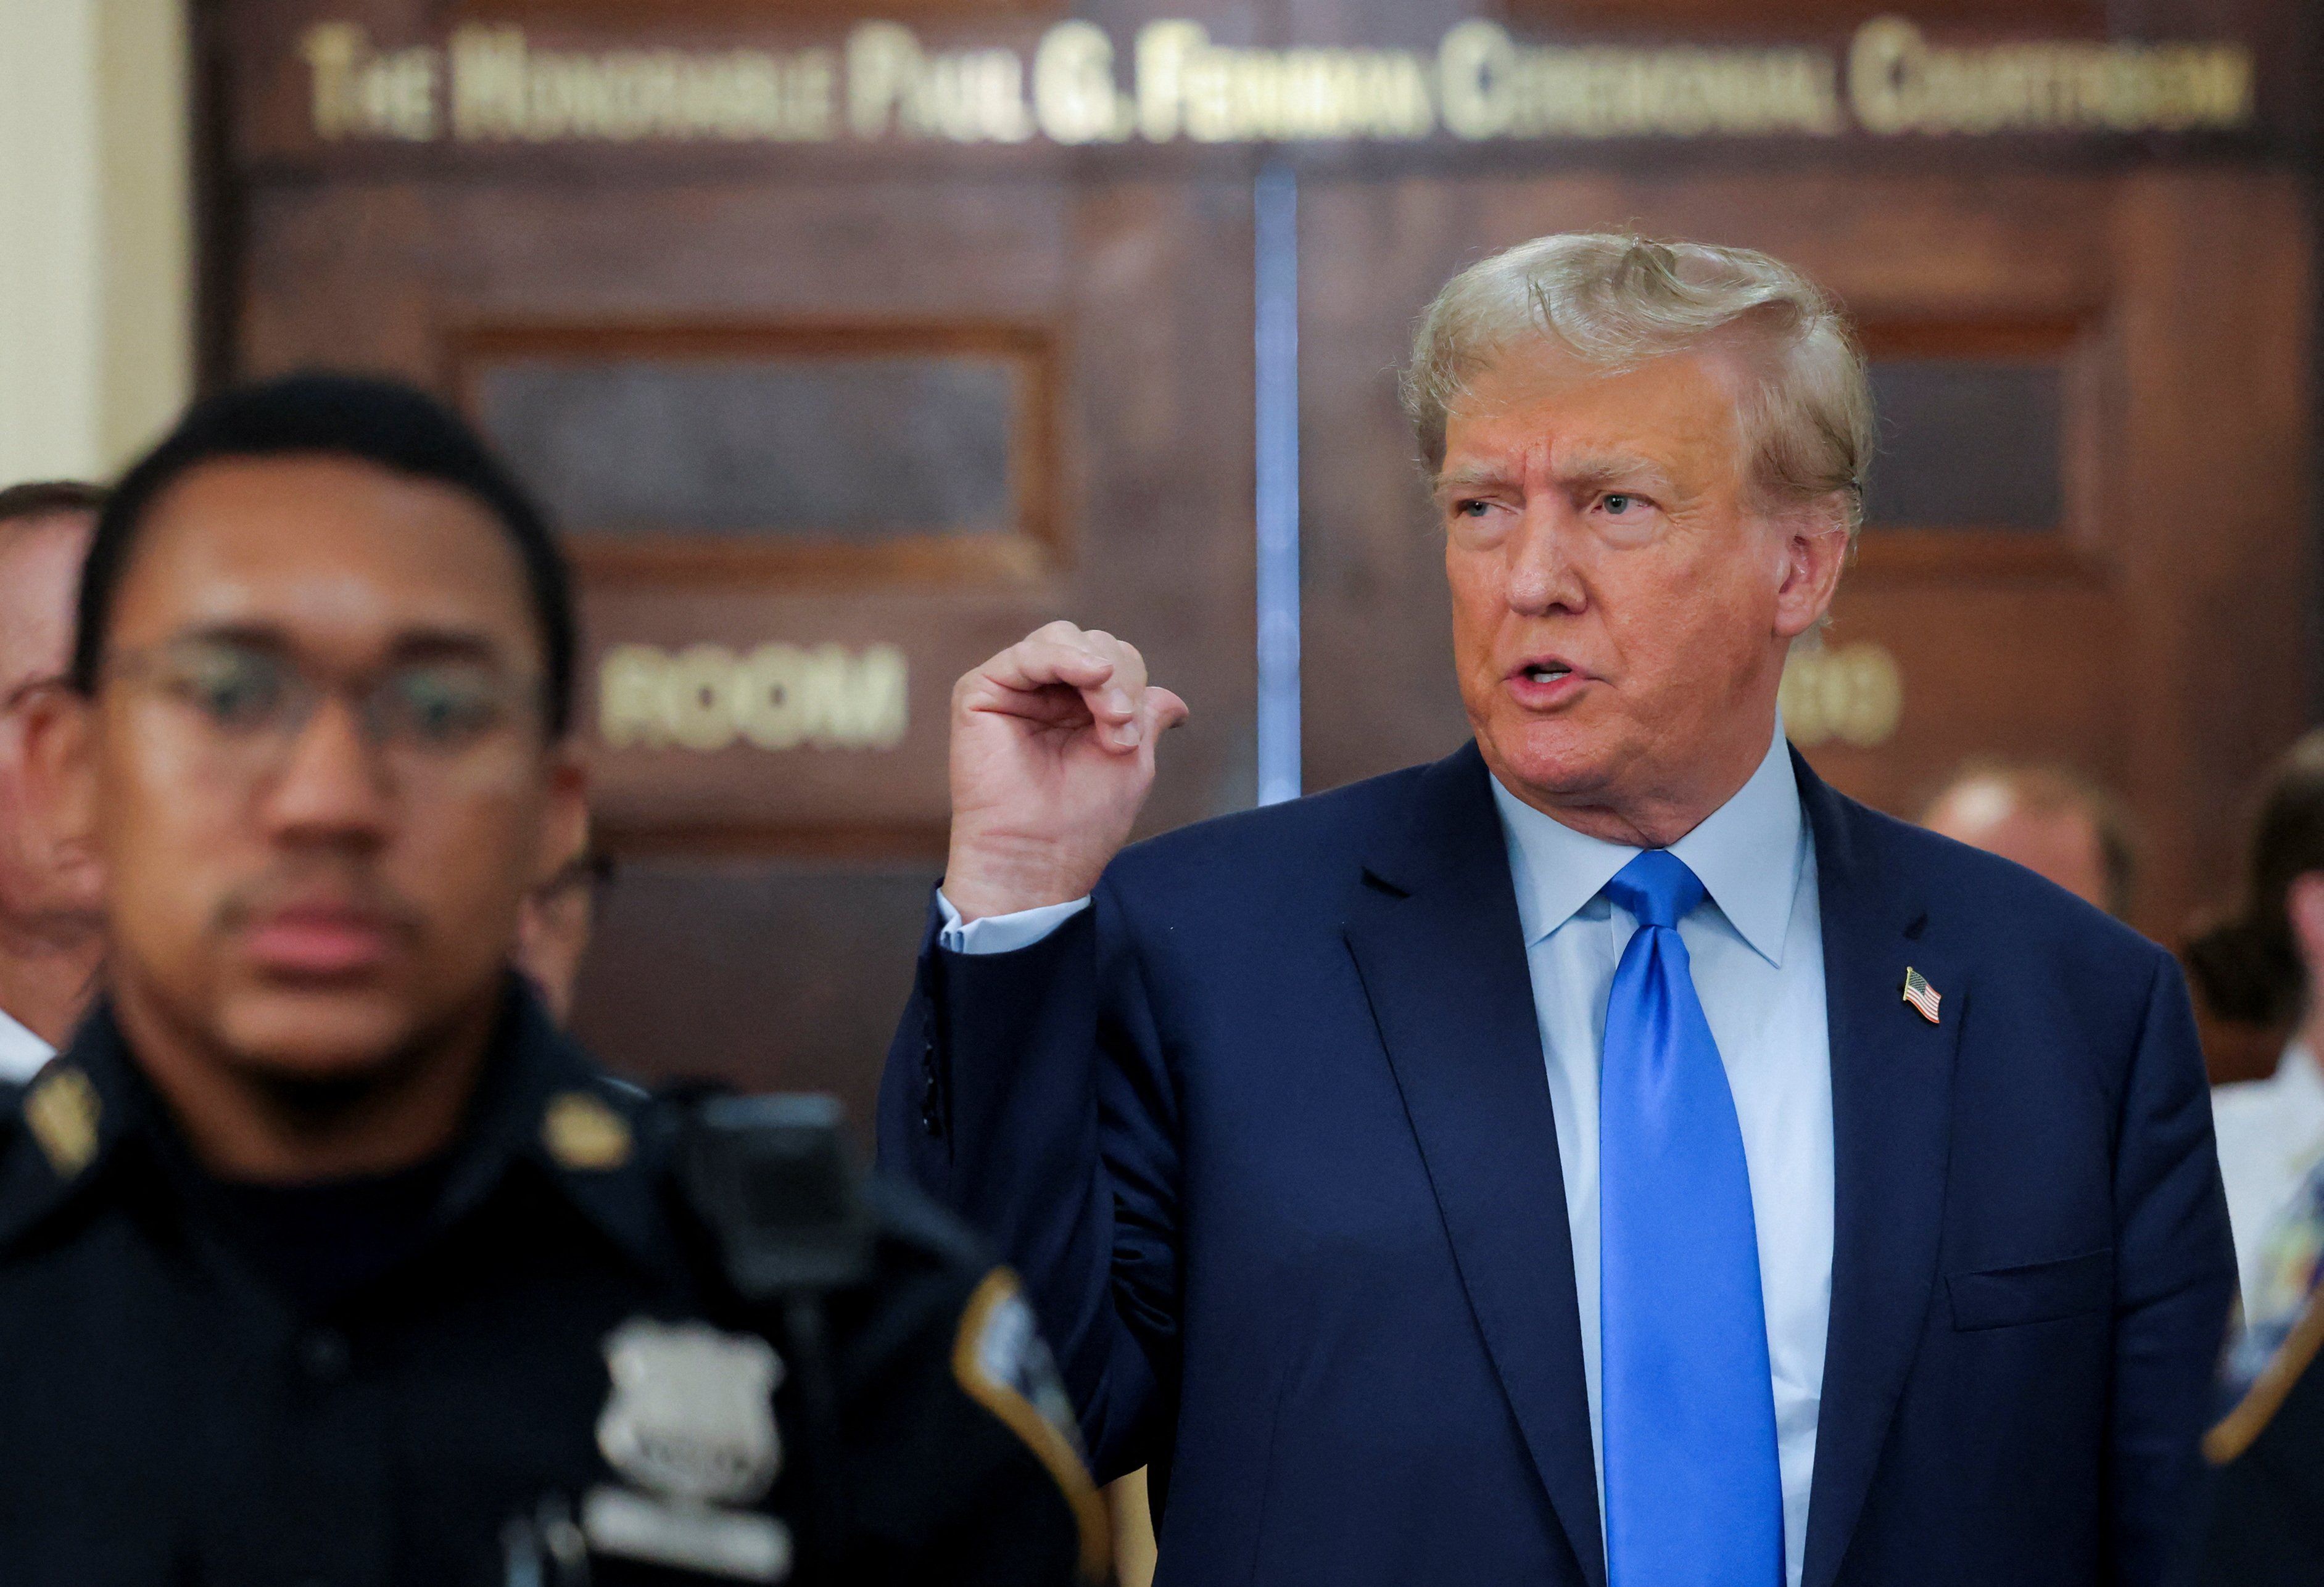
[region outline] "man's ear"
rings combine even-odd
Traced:
[[[1786,640],[1795,638],[1816,627],[1828,615],[1850,547],[1845,500],[1836,496],[1781,513],[1769,520],[1771,529],[1779,538],[1779,582],[1776,592],[1776,633]]]
[[[552,748],[549,780],[540,844],[531,887],[542,887],[581,858],[587,849],[591,833],[586,771],[576,748],[568,743]]]
[[[28,790],[40,831],[56,851],[94,858],[97,851],[97,775],[96,762],[97,734],[94,710],[88,699],[65,686],[38,688],[22,705]]]

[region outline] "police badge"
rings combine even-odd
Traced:
[[[668,1324],[635,1317],[608,1335],[604,1348],[613,1390],[596,1428],[599,1446],[610,1465],[642,1488],[696,1503],[750,1504],[763,1497],[780,1469],[781,1451],[770,1397],[782,1378],[782,1365],[772,1348],[757,1336],[726,1335],[700,1323]]]
[[[609,1335],[604,1346],[613,1389],[597,1426],[597,1445],[610,1466],[641,1491],[602,1486],[586,1497],[581,1525],[592,1547],[601,1552],[754,1582],[779,1582],[789,1573],[791,1550],[788,1530],[771,1517],[719,1506],[751,1506],[765,1497],[781,1467],[782,1452],[771,1399],[785,1373],[779,1356],[762,1338],[723,1333],[699,1322],[669,1323],[635,1317]]]

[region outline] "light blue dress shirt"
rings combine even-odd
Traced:
[[[1710,899],[1680,924],[1700,997],[1729,1078],[1748,1160],[1766,1316],[1783,1493],[1788,1587],[1801,1579],[1829,1319],[1834,1218],[1834,1143],[1823,955],[1814,849],[1779,721],[1769,752],[1742,789],[1671,849],[1702,881]],[[1583,836],[1521,802],[1495,780],[1492,789],[1505,830],[1546,1068],[1572,1243],[1593,1449],[1603,1507],[1600,1291],[1599,1081],[1606,1012],[1616,966],[1636,922],[1599,894],[1638,849]],[[967,953],[1007,952],[1037,942],[1089,904],[1086,898],[966,923],[939,891],[943,947]]]
[[[1710,899],[1680,923],[1698,993],[1729,1081],[1748,1167],[1766,1309],[1784,1503],[1786,1574],[1792,1587],[1801,1577],[1829,1320],[1834,1213],[1834,1147],[1825,981],[1815,858],[1780,723],[1766,757],[1740,791],[1670,849],[1703,883]],[[1600,1288],[1599,1087],[1605,1017],[1615,969],[1636,922],[1600,893],[1638,849],[1583,836],[1522,802],[1495,780],[1493,788],[1508,841],[1552,1100],[1572,1237],[1593,1445],[1603,1506]]]

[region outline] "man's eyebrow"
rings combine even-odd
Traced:
[[[290,652],[294,647],[287,633],[280,628],[271,624],[244,621],[219,621],[189,627],[171,636],[171,643],[209,643],[278,652]]]
[[[1559,460],[1556,471],[1560,478],[1570,484],[1595,484],[1618,480],[1633,481],[1666,490],[1671,482],[1664,466],[1643,454],[1620,452],[1580,453],[1569,459]]]
[[[506,659],[504,647],[490,635],[478,630],[442,628],[420,628],[399,631],[390,647],[390,659],[398,662],[446,660],[469,660],[500,662]]]
[[[1597,485],[1618,480],[1630,481],[1666,492],[1671,487],[1671,479],[1664,466],[1643,454],[1607,451],[1578,454],[1556,463],[1556,475],[1565,485]],[[1508,470],[1490,464],[1475,464],[1447,470],[1437,476],[1431,489],[1438,497],[1509,485],[1512,477]]]
[[[1506,471],[1491,465],[1471,465],[1441,472],[1435,477],[1432,489],[1437,494],[1506,484],[1509,480]]]
[[[505,647],[484,630],[423,625],[397,631],[389,643],[386,658],[391,665],[442,660],[506,661]],[[176,641],[228,645],[290,656],[300,649],[292,633],[281,626],[263,622],[225,621],[192,627],[175,636]]]

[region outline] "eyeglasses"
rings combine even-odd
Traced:
[[[493,748],[512,745],[545,718],[545,689],[538,679],[512,675],[485,661],[466,658],[418,659],[355,676],[328,677],[271,647],[232,639],[195,638],[114,656],[102,669],[105,679],[143,689],[177,709],[186,723],[245,771],[264,772],[282,766],[326,698],[338,699],[350,710],[365,742],[396,770],[422,774],[460,765]]]
[[[23,680],[0,697],[0,717],[12,715],[41,694],[70,689],[68,674],[57,673],[38,674]]]

